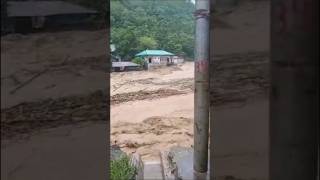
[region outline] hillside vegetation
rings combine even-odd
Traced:
[[[164,0],[136,0],[132,1],[120,0],[111,0],[110,5],[111,39],[111,43],[116,44],[116,54],[124,58],[132,58],[137,53],[146,49],[161,49],[169,51],[176,54],[191,58],[193,57],[194,39],[194,19],[192,14],[194,10],[194,4],[185,0],[174,0],[170,1]]]

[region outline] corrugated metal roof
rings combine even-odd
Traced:
[[[137,63],[127,62],[112,62],[112,67],[136,67],[141,65],[135,64]]]
[[[11,17],[19,17],[46,16],[50,15],[69,14],[93,14],[97,13],[97,12],[78,5],[62,1],[9,1],[7,2],[8,6],[8,16]]]
[[[137,54],[135,55],[137,56],[171,56],[175,55],[171,53],[163,50],[146,50],[141,52]]]

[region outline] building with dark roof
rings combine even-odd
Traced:
[[[54,29],[56,30],[62,28],[75,27],[79,27],[84,26],[88,24],[91,17],[96,16],[97,12],[82,6],[63,1],[7,1],[7,29],[11,32],[22,33],[26,33],[31,32],[38,29]]]

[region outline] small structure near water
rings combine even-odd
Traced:
[[[112,64],[112,71],[115,72],[125,71],[136,70],[140,70],[144,69],[147,70],[153,67],[157,67],[175,65],[180,64],[184,62],[184,59],[177,56],[172,53],[166,51],[160,50],[146,50],[134,55],[143,59],[143,63],[137,63],[126,61],[121,61],[121,58],[117,57],[116,56],[111,54]]]
[[[121,61],[123,62],[112,62],[112,71],[118,72],[123,71],[138,70],[142,69],[141,68],[141,66],[135,63],[131,62]]]
[[[146,65],[146,68],[149,69],[150,67],[167,66],[172,65],[179,64],[184,62],[183,58],[181,58],[177,56],[172,53],[162,50],[145,50],[135,55],[136,57],[140,57],[143,58]]]

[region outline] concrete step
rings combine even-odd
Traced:
[[[210,174],[208,173],[198,173],[193,170],[193,149],[191,148],[179,147],[172,147],[169,151],[165,151],[161,152],[161,158],[163,166],[165,180],[173,180],[177,179],[184,180],[209,180],[210,178]],[[209,161],[208,163],[208,168],[209,166]]]
[[[162,166],[160,162],[161,161],[148,161],[144,162],[144,180],[163,180],[163,173]]]

